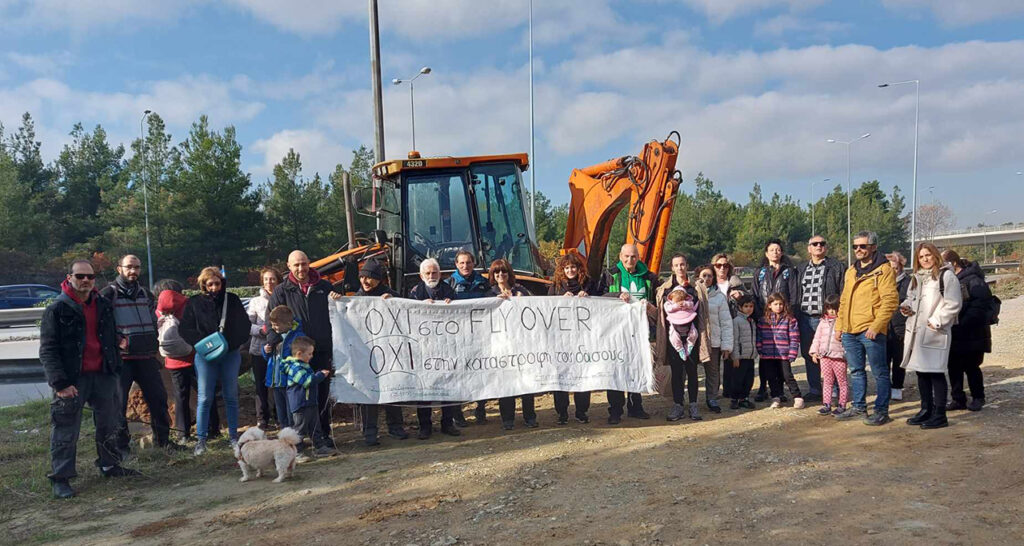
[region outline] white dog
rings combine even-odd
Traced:
[[[294,469],[297,452],[296,446],[300,443],[301,438],[297,431],[291,428],[283,428],[278,435],[277,439],[267,441],[265,432],[255,426],[246,430],[239,439],[234,451],[235,456],[243,475],[240,481],[245,482],[251,479],[261,477],[263,469],[277,468],[277,477],[272,481],[279,484],[286,478],[291,477]]]

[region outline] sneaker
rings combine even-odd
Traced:
[[[607,422],[610,425],[617,425],[621,423],[621,416],[617,415],[609,415]]]
[[[720,406],[717,400],[709,400],[706,404],[709,409],[714,413],[718,414],[722,411]]]
[[[755,402],[764,402],[767,398],[767,396],[765,392],[758,392],[754,399]]]
[[[972,398],[972,400],[966,405],[966,409],[970,411],[975,412],[980,411],[983,407],[985,402],[985,398]]]
[[[388,435],[393,438],[400,440],[404,440],[409,438],[409,433],[405,431],[404,427],[397,427],[389,428]]]
[[[891,400],[902,401],[903,399],[903,388],[891,388]]]
[[[230,447],[232,451],[234,451],[238,444],[238,439],[236,438],[231,438],[229,442]]]
[[[455,416],[453,421],[456,427],[465,428],[469,426],[468,422],[462,414],[461,416],[461,412],[456,412],[456,416]]]
[[[420,427],[416,437],[420,440],[425,440],[430,438],[432,434],[432,428]]]
[[[529,419],[524,419],[524,423],[527,428],[538,428],[539,424],[536,418],[531,418]]]
[[[101,469],[102,475],[107,478],[116,477],[132,477],[142,475],[139,471],[132,469],[125,468],[119,465],[114,466],[106,469]]]
[[[854,418],[867,416],[867,410],[851,406],[851,407],[838,414],[835,414],[835,418],[838,420],[848,420]]]
[[[821,394],[817,393],[808,393],[803,397],[806,403],[822,402],[822,398]]]
[[[831,405],[825,404],[817,411],[818,414],[824,416],[828,416],[828,415],[832,414],[832,410],[830,406]]]
[[[504,430],[513,430],[514,428],[514,421],[503,421],[502,426]]]
[[[773,409],[776,409],[781,408],[782,402],[780,398],[778,397],[773,397],[771,403],[769,407]]]
[[[52,484],[53,497],[60,499],[69,499],[74,497],[76,493],[67,480],[54,480]]]
[[[755,404],[748,399],[744,399],[739,401],[739,404],[738,404],[740,408],[751,409],[756,409],[756,408]]]
[[[686,409],[680,404],[675,404],[669,412],[666,418],[667,421],[677,421],[683,418],[686,414]]]
[[[864,418],[864,424],[871,426],[879,426],[887,423],[892,421],[887,412],[881,412],[877,411],[872,414]]]
[[[838,406],[832,411],[832,415],[837,417],[842,414],[846,412],[846,408]]]
[[[735,399],[731,400],[729,408],[732,410],[736,410],[739,409],[739,401]]]
[[[691,403],[689,406],[690,419],[696,421],[703,420],[699,413],[699,407],[697,403]]]
[[[954,411],[963,410],[967,409],[966,401],[952,400],[946,407],[947,411]]]
[[[169,452],[178,452],[187,451],[188,449],[187,447],[172,441],[168,440],[162,447],[164,449]]]
[[[441,427],[441,432],[446,435],[451,436],[461,436],[461,431],[454,427]]]
[[[576,412],[575,418],[578,423],[585,424],[590,422],[589,417],[585,412]]]
[[[200,438],[197,442],[193,452],[194,456],[202,456],[207,452],[206,439]]]
[[[326,445],[322,445],[314,450],[314,455],[319,458],[320,457],[328,457],[336,454],[336,450],[331,447]]]
[[[559,414],[557,418],[556,423],[558,425],[565,425],[567,424],[569,419],[567,414]]]
[[[295,457],[295,462],[299,464],[304,464],[312,461],[314,459],[306,453],[300,453]]]
[[[803,409],[805,406],[805,402],[803,398],[801,397],[795,397],[794,400],[794,408],[797,409]]]
[[[378,436],[376,434],[364,436],[364,445],[367,447],[372,447],[380,445]]]

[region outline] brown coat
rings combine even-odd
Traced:
[[[656,289],[655,301],[657,305],[657,314],[656,336],[654,348],[654,361],[656,365],[668,366],[668,351],[674,350],[669,341],[667,320],[663,309],[665,298],[670,290],[676,286],[674,275]],[[707,326],[709,319],[707,297],[707,287],[701,282],[691,283],[698,295],[698,310],[696,322],[699,338],[699,358],[701,362],[707,362],[711,360],[710,350],[711,344]]]

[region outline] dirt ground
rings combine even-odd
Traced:
[[[383,439],[380,448],[364,448],[351,424],[337,427],[340,456],[299,466],[294,479],[278,485],[266,479],[239,484],[239,472],[224,449],[202,463],[208,476],[200,481],[183,474],[179,484],[134,479],[114,486],[85,484],[73,502],[48,501],[43,508],[7,520],[3,541],[64,542],[78,544],[364,544],[368,545],[535,544],[737,544],[750,542],[824,544],[1024,544],[1024,441],[1020,432],[1024,414],[1024,297],[1003,303],[1002,324],[994,328],[995,350],[984,366],[988,403],[980,413],[952,412],[948,428],[926,432],[903,422],[919,408],[914,379],[909,376],[905,399],[891,407],[894,422],[879,428],[817,416],[813,408],[723,412],[700,421],[665,422],[669,402],[655,395],[646,399],[652,420],[625,419],[621,426],[607,426],[605,396],[595,394],[591,425],[556,426],[550,395],[538,399],[541,428],[502,432],[494,406],[488,425],[466,428],[456,440],[436,433],[429,441]]]

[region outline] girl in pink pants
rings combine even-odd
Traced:
[[[835,326],[839,305],[839,296],[833,295],[826,298],[824,304],[825,313],[818,325],[809,352],[813,360],[821,365],[822,389],[824,403],[817,413],[821,415],[838,414],[844,411],[849,398],[849,392],[847,380],[847,364],[845,358],[845,353],[841,341],[836,341]],[[837,407],[832,408],[831,403],[834,383],[838,385],[839,395]]]

